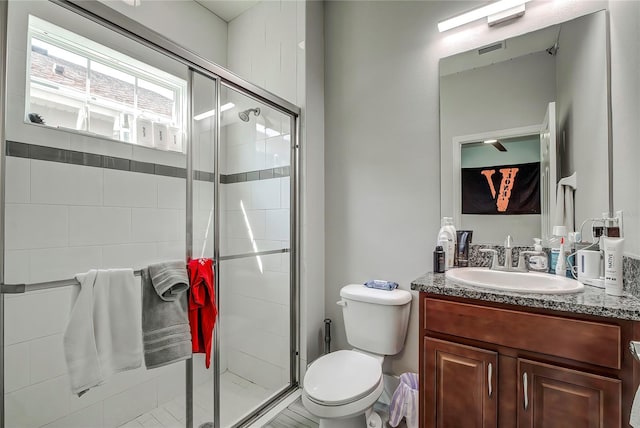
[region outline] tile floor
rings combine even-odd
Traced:
[[[286,408],[280,412],[268,422],[261,426],[264,428],[319,428],[319,419],[311,414],[304,408],[300,398],[298,398]],[[391,428],[388,422],[388,406],[382,403],[377,403],[373,406],[376,411],[382,418],[384,428]],[[403,418],[397,428],[407,428],[406,422]]]
[[[222,374],[220,378],[221,388],[221,423],[223,427],[230,426],[236,421],[248,413],[273,394],[276,391],[268,390],[228,371]],[[121,426],[120,428],[184,428],[186,424],[185,400],[184,396],[180,396],[152,410]],[[208,382],[194,388],[194,427],[198,427],[202,424],[213,420],[213,389],[212,382]]]
[[[303,406],[299,397],[298,399],[281,412],[272,420],[265,425],[264,428],[319,428],[319,422],[318,418],[310,414]]]

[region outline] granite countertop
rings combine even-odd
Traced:
[[[531,294],[503,291],[457,284],[447,279],[443,273],[428,273],[411,282],[412,290],[447,296],[461,297],[469,299],[535,308],[540,308],[572,313],[583,314],[627,320],[640,320],[640,298],[627,293],[621,297],[604,294],[606,290],[586,285],[583,292],[568,294]]]

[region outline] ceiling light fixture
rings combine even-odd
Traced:
[[[494,25],[523,15],[525,11],[525,5],[529,0],[500,0],[472,10],[438,23],[438,30],[442,32],[461,26],[474,21],[487,17],[489,25]]]

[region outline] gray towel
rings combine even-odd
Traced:
[[[160,367],[190,358],[192,354],[191,334],[188,318],[188,302],[187,295],[184,291],[188,288],[188,277],[184,262],[169,262],[149,266],[148,270],[143,268],[141,275],[142,289],[142,323],[145,366],[149,369]]]
[[[189,282],[188,275],[185,263],[181,261],[173,261],[148,265],[149,272],[153,286],[162,300],[169,301],[177,300],[183,292],[189,288]]]

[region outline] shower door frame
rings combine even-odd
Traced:
[[[170,57],[188,68],[187,134],[186,227],[186,256],[191,258],[193,242],[193,137],[192,132],[193,109],[192,82],[194,73],[198,73],[215,81],[216,91],[215,95],[216,111],[220,111],[220,96],[223,84],[290,117],[291,140],[290,183],[290,241],[289,245],[290,267],[289,283],[290,299],[290,382],[256,410],[232,426],[236,427],[246,424],[258,418],[276,405],[280,398],[297,389],[299,383],[300,287],[299,251],[300,235],[299,229],[300,209],[299,189],[300,179],[300,108],[284,99],[239,77],[230,71],[203,58],[128,17],[95,0],[48,0],[51,2]],[[0,1],[0,85],[0,191],[0,290],[0,428],[5,428],[4,349],[4,280],[5,169],[6,148],[5,133],[7,35],[8,1]],[[215,175],[214,198],[214,265],[217,272],[220,265],[219,243],[220,231],[220,130],[221,115],[217,114],[214,141],[214,171]],[[220,334],[217,326],[214,332],[214,349],[212,355],[214,375],[214,427],[220,427]],[[185,365],[186,415],[186,428],[193,428],[193,362],[190,358]],[[215,295],[220,295],[219,275],[215,274]]]

